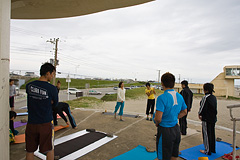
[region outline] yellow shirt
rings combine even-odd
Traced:
[[[155,99],[155,97],[153,91],[155,89],[151,88],[148,90],[146,87],[145,92],[146,93],[150,93],[152,90],[152,92],[148,97],[148,99]]]

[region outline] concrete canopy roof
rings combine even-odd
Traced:
[[[141,4],[152,1],[154,0],[11,0],[11,18],[14,19],[46,19],[61,18],[78,16],[85,15],[102,11],[113,9],[126,7]]]

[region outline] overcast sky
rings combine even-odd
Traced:
[[[58,71],[66,73],[76,73],[80,75],[84,75],[108,78],[136,78],[139,80],[157,80],[158,70],[161,70],[161,74],[167,72],[171,72],[178,78],[180,73],[181,79],[185,78],[194,83],[202,83],[209,82],[222,72],[225,65],[240,65],[240,0],[217,0],[213,1],[205,0],[198,1],[186,0],[159,0],[156,1],[132,7],[106,11],[85,16],[69,18],[48,20],[11,20],[11,55],[10,70],[21,70],[38,71],[41,64],[53,57],[53,44],[45,42],[51,38],[60,38],[58,59],[59,61]]]

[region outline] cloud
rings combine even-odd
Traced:
[[[162,73],[169,71],[184,78],[192,79],[192,82],[202,82],[211,81],[218,73],[222,72],[222,68],[226,65],[239,64],[240,24],[240,3],[238,0],[196,1],[184,0],[180,2],[176,0],[169,1],[157,1],[137,6],[126,8],[107,11],[89,15],[71,18],[48,20],[12,20],[11,23],[11,69],[30,69],[38,70],[40,64],[48,59],[53,57],[52,53],[53,45],[45,42],[51,38],[60,38],[59,49],[59,56],[60,64],[57,68],[63,72],[77,72],[78,74],[112,78],[137,78],[142,80],[157,79],[157,69],[160,69]],[[29,63],[33,64],[31,68],[27,65]]]

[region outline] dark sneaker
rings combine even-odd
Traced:
[[[152,118],[150,118],[150,121],[152,121]]]
[[[125,121],[122,119],[120,119],[120,121]]]
[[[147,120],[149,120],[148,116],[146,119]]]

